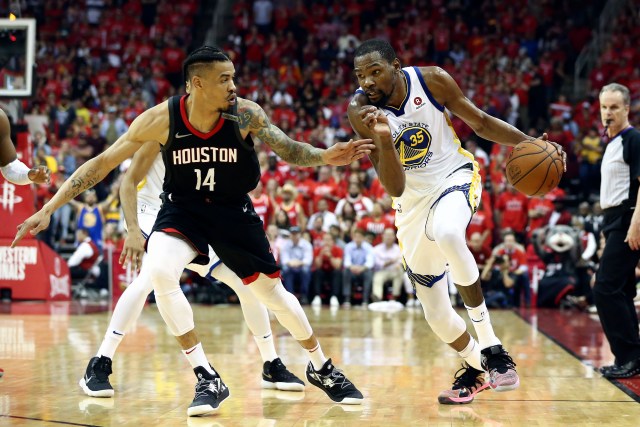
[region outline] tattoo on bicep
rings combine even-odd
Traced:
[[[247,129],[255,134],[255,136],[265,143],[277,154],[284,160],[291,163],[303,166],[311,166],[323,164],[322,159],[322,151],[307,144],[294,141],[290,138],[280,129],[271,123],[265,112],[259,106],[253,107],[249,103],[238,112],[240,129]]]

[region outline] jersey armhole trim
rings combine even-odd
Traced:
[[[253,139],[250,133],[243,140],[241,133],[239,125],[239,120],[232,120],[236,136],[241,146],[250,151],[255,151],[255,144],[253,143]],[[233,106],[231,112],[233,116],[238,117],[237,110],[237,102]],[[251,145],[246,141],[247,137],[252,143]]]
[[[414,66],[414,70],[423,89],[430,101],[439,111],[444,112],[444,106],[437,102],[428,88],[420,70],[418,67]]]
[[[175,106],[176,96],[169,98],[168,102],[169,116],[170,121],[169,126],[169,133],[166,141],[164,145],[161,145],[161,150],[164,151],[168,150],[172,144],[174,139],[175,127]]]

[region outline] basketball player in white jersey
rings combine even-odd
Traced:
[[[488,387],[498,391],[507,391],[519,387],[519,380],[514,363],[494,333],[481,290],[478,268],[465,240],[465,231],[480,199],[482,186],[477,164],[471,154],[464,150],[453,129],[445,108],[457,115],[480,136],[489,140],[512,146],[531,138],[508,124],[481,111],[466,98],[450,75],[438,67],[402,67],[388,41],[370,40],[361,44],[355,51],[354,68],[360,86],[350,103],[348,113],[353,128],[359,136],[373,139],[377,147],[370,156],[384,187],[394,199],[399,242],[401,246],[406,270],[424,310],[426,320],[439,338],[456,350],[466,362],[456,374],[452,388],[442,392],[438,399],[441,404],[470,403],[478,392]],[[452,278],[464,302],[478,337],[478,342],[467,332],[465,322],[454,310],[449,300],[446,269],[448,262]],[[489,375],[488,383],[484,382],[485,370]]]
[[[128,233],[120,259],[121,263],[131,261],[135,270],[141,263],[144,252],[144,244],[150,233],[161,207],[160,195],[165,174],[165,168],[159,146],[154,144],[147,144],[136,153],[121,183],[120,196],[127,226]],[[267,309],[229,268],[225,266],[209,246],[209,255],[210,261],[208,265],[190,264],[187,268],[205,277],[210,276],[229,285],[237,294],[248,326],[253,335],[263,360],[262,388],[289,391],[304,391],[304,383],[287,369],[276,353]],[[112,318],[101,345],[95,357],[90,360],[85,374],[78,384],[86,394],[93,397],[113,397],[114,391],[108,378],[112,371],[112,359],[125,334],[138,319],[148,296],[153,289],[148,269],[143,267],[139,275],[125,290],[115,307]]]

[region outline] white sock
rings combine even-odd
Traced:
[[[193,368],[199,367],[204,367],[210,374],[215,375],[216,373],[210,365],[207,359],[201,344],[200,342],[193,347],[182,351],[186,357]]]
[[[495,345],[500,345],[501,341],[497,337],[494,332],[491,323],[489,313],[484,300],[479,306],[472,308],[465,305],[466,309],[475,329],[480,347],[481,350]]]
[[[272,361],[279,357],[278,356],[275,349],[272,332],[265,336],[254,336],[254,339],[257,345],[261,355],[263,362]]]
[[[112,359],[115,353],[125,334],[123,332],[113,329],[109,329],[106,334],[98,351],[96,357],[104,356]]]
[[[312,349],[307,350],[309,354],[310,359],[315,370],[318,371],[323,367],[324,363],[328,360],[323,353],[319,343],[318,345]]]
[[[469,365],[478,370],[483,371],[481,363],[481,358],[480,347],[473,337],[471,337],[470,341],[466,347],[461,351],[457,352]]]

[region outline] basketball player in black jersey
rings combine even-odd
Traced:
[[[255,187],[260,175],[252,138],[256,137],[268,145],[285,161],[302,166],[312,166],[325,164],[346,165],[369,154],[374,147],[367,139],[336,144],[325,151],[293,140],[272,124],[259,104],[236,97],[233,62],[219,49],[205,46],[187,56],[183,67],[189,95],[170,99],[147,110],[134,120],[127,132],[102,154],[81,166],[42,209],[20,225],[12,247],[28,232],[36,234],[48,226],[51,214],[69,200],[96,184],[121,162],[130,157],[145,143],[162,144],[166,170],[163,198],[164,203],[147,244],[148,255],[145,261],[149,263],[158,309],[173,335],[177,338],[198,379],[195,397],[187,412],[191,416],[212,413],[229,394],[229,390],[209,363],[195,331],[191,307],[177,284],[185,266],[192,261],[205,264],[208,260],[207,245],[211,245],[222,261],[241,278],[309,353],[310,362],[307,368],[307,379],[322,390],[334,401],[345,404],[360,404],[363,395],[324,355],[298,300],[284,289],[260,221],[246,193]]]

